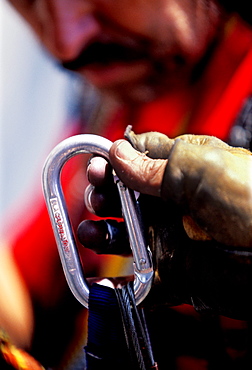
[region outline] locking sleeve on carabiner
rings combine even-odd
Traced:
[[[43,190],[46,203],[54,233],[63,269],[69,286],[73,294],[80,303],[87,308],[88,306],[89,288],[85,278],[79,256],[75,237],[68,214],[60,180],[61,171],[65,163],[75,155],[88,153],[102,156],[109,161],[109,152],[112,142],[107,139],[97,135],[87,134],[82,134],[71,137],[63,141],[56,146],[49,155],[45,163],[43,171]],[[134,292],[137,305],[145,298],[149,291],[152,283],[153,272],[151,254],[145,242],[142,230],[142,226],[139,213],[136,206],[134,192],[129,189],[116,177],[115,177],[122,205],[122,215],[126,224],[133,256],[135,280],[134,281]]]

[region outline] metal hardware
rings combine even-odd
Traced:
[[[60,257],[64,272],[69,286],[76,299],[84,306],[88,308],[89,287],[84,275],[78,252],[75,238],[67,210],[63,193],[60,181],[60,176],[63,166],[69,159],[78,154],[89,153],[102,156],[109,161],[109,152],[112,142],[107,139],[97,135],[87,134],[84,134],[71,137],[63,141],[56,146],[49,155],[44,166],[43,173],[43,190]],[[151,254],[149,249],[146,245],[142,230],[142,226],[134,194],[134,192],[129,189],[115,176],[115,180],[120,196],[122,208],[122,215],[125,221],[128,233],[133,256],[134,268],[134,292],[137,305],[145,298],[149,291],[152,283],[153,272]]]

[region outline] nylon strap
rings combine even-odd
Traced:
[[[94,284],[90,287],[89,300],[88,335],[88,341],[85,349],[87,366],[87,370],[103,370],[107,368],[111,370],[142,370],[157,369],[157,365],[154,363],[147,327],[144,318],[142,309],[139,311],[135,304],[133,287],[130,282],[121,289],[114,289],[98,284]]]
[[[125,370],[130,370],[130,363],[128,360],[128,351],[125,340],[120,311],[114,289],[98,284],[94,284],[90,286],[89,297],[88,337],[87,347],[85,347],[87,367],[88,370],[103,370],[105,369],[116,370],[120,369]]]

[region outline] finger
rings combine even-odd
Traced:
[[[89,182],[94,186],[99,187],[105,187],[109,186],[113,183],[112,170],[111,166],[104,158],[97,156],[95,156],[90,159],[87,169],[87,174]]]
[[[78,228],[77,233],[79,240],[83,246],[94,251],[98,254],[114,254],[127,256],[131,254],[131,250],[128,241],[128,237],[126,231],[125,226],[123,222],[118,222],[114,220],[100,220],[102,221],[85,220],[80,224]]]
[[[91,184],[87,186],[85,190],[84,197],[85,204],[89,212],[101,217],[122,217],[120,201],[118,191],[114,182],[110,188],[106,189],[95,187]]]
[[[137,151],[125,140],[117,140],[112,146],[110,150],[110,157],[111,163],[117,174],[126,186],[142,193],[156,196],[160,196],[162,180],[167,160],[161,159],[151,159],[144,154]]]

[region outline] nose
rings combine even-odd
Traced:
[[[94,11],[92,3],[90,0],[51,0],[49,4],[51,16],[50,38],[49,42],[54,55],[59,59],[63,61],[68,61],[76,58],[90,40],[99,34],[100,30],[99,24],[94,15]]]

